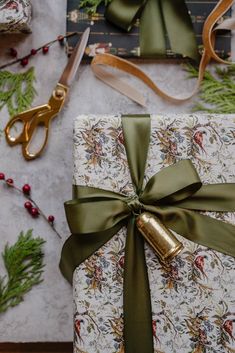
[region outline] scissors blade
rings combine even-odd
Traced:
[[[63,73],[59,81],[59,83],[68,87],[72,84],[71,83],[75,76],[82,59],[84,53],[86,48],[90,32],[90,28],[88,27],[84,32],[81,37],[80,40],[74,49],[72,55],[71,55]]]

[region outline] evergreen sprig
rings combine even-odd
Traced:
[[[97,9],[102,3],[106,6],[113,0],[81,0],[80,3],[79,8],[85,9],[84,10],[85,12],[89,14],[93,14],[97,13]]]
[[[34,68],[30,68],[29,70],[23,73],[14,73],[7,71],[0,71],[0,110],[6,105],[8,109],[10,116],[13,116],[31,107],[33,100],[36,95],[36,91],[33,85],[35,78]]]
[[[44,264],[43,263],[43,258],[42,245],[46,242],[40,238],[32,238],[32,230],[28,230],[25,234],[21,232],[16,243],[12,246],[6,245],[2,255],[7,274],[7,276],[0,277],[0,313],[4,312],[9,308],[17,305],[24,300],[24,295],[31,290],[33,286],[42,282],[42,276]]]
[[[213,74],[208,71],[205,72],[204,78],[201,85],[199,93],[199,101],[195,103],[192,110],[195,111],[203,111],[211,113],[228,114],[235,113],[235,65],[230,65],[225,68],[217,67],[216,66],[214,74]],[[189,78],[194,78],[198,77],[198,70],[190,65],[185,68],[189,74]]]

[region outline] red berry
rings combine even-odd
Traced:
[[[5,176],[4,173],[0,173],[0,180],[5,180]]]
[[[59,35],[57,38],[57,39],[62,46],[64,43],[64,36],[63,35]]]
[[[24,57],[21,61],[21,64],[23,67],[27,65],[28,65],[29,60],[28,59],[26,56],[25,59]]]
[[[29,184],[25,184],[22,188],[23,193],[26,194],[30,194],[31,188]]]
[[[17,57],[18,54],[16,49],[14,48],[10,48],[10,55],[13,57]]]
[[[55,219],[56,218],[52,215],[49,215],[48,217],[48,221],[51,223],[53,223]]]
[[[13,185],[14,182],[13,179],[10,178],[6,180],[6,182],[9,186]]]
[[[33,217],[37,217],[39,214],[39,210],[37,208],[33,207],[32,207],[30,211],[30,212]]]
[[[32,208],[32,203],[28,201],[26,202],[25,202],[24,206],[27,210],[31,210]]]
[[[50,47],[46,46],[42,48],[43,54],[47,54],[49,50],[49,48]]]
[[[36,55],[37,54],[37,50],[35,49],[31,49],[31,55]]]

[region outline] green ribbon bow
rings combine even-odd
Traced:
[[[167,39],[173,52],[193,59],[198,61],[198,49],[191,18],[184,0],[113,0],[107,8],[105,14],[106,19],[125,30],[129,32],[134,25],[137,18],[140,18],[140,48],[141,56],[150,57],[162,56],[166,54],[167,44]]]
[[[123,226],[127,224],[127,234],[125,250],[124,281],[124,331],[125,353],[153,353],[151,299],[144,250],[144,241],[135,224],[136,214],[146,210],[156,215],[167,227],[188,239],[194,242],[214,249],[229,255],[235,256],[235,226],[215,219],[195,211],[235,211],[235,184],[222,184],[202,185],[196,170],[190,160],[184,160],[163,169],[151,177],[143,189],[143,183],[150,136],[150,126],[151,120],[149,116],[122,116],[122,122],[127,156],[136,196],[130,197],[110,191],[96,188],[81,186],[74,186],[74,199],[65,203],[65,207],[67,218],[72,234],[64,244],[61,257],[60,268],[66,279],[71,282],[75,268],[113,237]]]

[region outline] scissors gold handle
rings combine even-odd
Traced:
[[[48,103],[23,112],[12,118],[8,123],[5,129],[6,140],[11,147],[17,144],[22,144],[22,152],[25,159],[30,160],[37,158],[43,151],[47,143],[49,134],[50,122],[61,110],[65,102],[68,91],[72,81],[74,78],[81,61],[89,38],[90,28],[87,28],[82,35],[71,56],[66,66],[58,83],[53,91]],[[45,131],[45,137],[39,150],[35,153],[30,153],[29,149],[35,133],[39,126],[43,126]],[[16,137],[11,136],[11,131],[19,121],[23,124],[23,128],[20,134]]]
[[[51,96],[48,103],[34,108],[26,111],[17,115],[10,120],[5,129],[6,140],[11,147],[17,144],[22,144],[22,151],[23,155],[26,160],[31,160],[37,158],[41,154],[47,143],[49,134],[50,123],[53,118],[59,113],[63,106],[68,92],[68,87],[59,83],[58,83]],[[29,148],[31,142],[34,134],[39,126],[43,126],[45,129],[45,137],[41,147],[36,153],[30,153]],[[11,129],[15,127],[18,122],[22,122],[23,126],[22,132],[16,137],[11,136]]]

